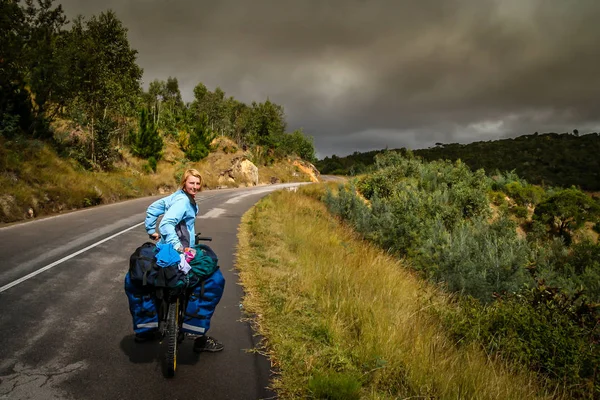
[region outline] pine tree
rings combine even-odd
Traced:
[[[158,161],[162,156],[162,151],[164,147],[164,143],[158,131],[158,127],[150,117],[147,108],[143,108],[140,113],[140,123],[139,130],[135,138],[132,148],[134,154],[142,158],[146,159],[153,157]]]
[[[208,122],[208,118],[206,114],[202,114],[190,133],[189,144],[185,150],[186,156],[192,161],[199,161],[207,156],[210,151],[210,144],[215,137],[215,133],[210,130]]]

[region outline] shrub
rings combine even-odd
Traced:
[[[511,213],[515,215],[516,217],[524,219],[525,217],[526,219],[528,215],[528,211],[526,207],[522,206],[517,206],[510,208]]]
[[[565,294],[555,287],[550,287],[540,282],[532,288],[518,295],[506,296],[491,304],[484,306],[467,298],[459,301],[460,306],[455,312],[445,315],[445,323],[457,342],[466,343],[477,341],[484,344],[489,353],[498,354],[503,358],[526,366],[565,386],[573,397],[596,398],[600,393],[600,386],[596,380],[597,368],[600,363],[600,349],[596,344],[600,338],[596,325],[600,314],[600,310],[597,305],[590,304],[578,294],[570,296]]]
[[[558,192],[539,204],[535,209],[533,218],[547,225],[551,233],[564,238],[569,244],[572,232],[580,227],[587,221],[595,221],[600,211],[600,206],[587,195],[578,189],[570,188]]]
[[[358,180],[357,189],[371,201],[366,202],[357,194],[355,186],[340,186],[336,196],[329,190],[323,199],[331,212],[341,217],[365,238],[374,242],[391,253],[408,259],[413,267],[430,280],[444,284],[449,290],[467,295],[458,297],[462,306],[447,324],[458,340],[479,341],[488,351],[543,373],[550,379],[562,384],[575,394],[596,397],[600,395],[594,366],[600,365],[598,319],[598,308],[586,299],[600,300],[600,249],[589,241],[571,246],[562,236],[548,235],[548,225],[566,218],[566,229],[573,229],[587,219],[594,221],[594,204],[587,202],[585,195],[575,189],[559,190],[554,188],[537,207],[538,217],[526,224],[528,238],[524,239],[517,234],[517,224],[508,217],[510,211],[521,217],[527,216],[526,205],[544,197],[538,189],[512,175],[491,181],[480,171],[473,173],[461,162],[438,161],[427,163],[391,152],[377,158],[378,170]],[[494,219],[490,220],[487,196],[491,189],[500,206]],[[512,193],[518,205],[510,210],[503,200],[500,190]]]

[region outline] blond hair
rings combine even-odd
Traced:
[[[182,189],[185,187],[185,184],[187,180],[190,176],[193,176],[199,178],[200,182],[200,192],[202,189],[203,183],[203,179],[200,173],[200,172],[195,169],[189,169],[184,172],[184,173],[181,180],[180,185]]]

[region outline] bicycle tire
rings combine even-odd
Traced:
[[[167,319],[167,341],[166,364],[167,377],[173,377],[176,371],[177,363],[178,330],[179,326],[178,321],[179,303],[179,299],[174,302],[169,304]]]

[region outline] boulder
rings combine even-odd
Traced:
[[[232,160],[231,174],[234,180],[239,184],[245,184],[248,186],[256,186],[258,183],[258,168],[251,161],[244,157],[238,157]]]
[[[218,183],[219,187],[230,187],[236,183],[235,178],[234,180],[232,169],[228,169],[228,170],[221,171],[219,174]]]

